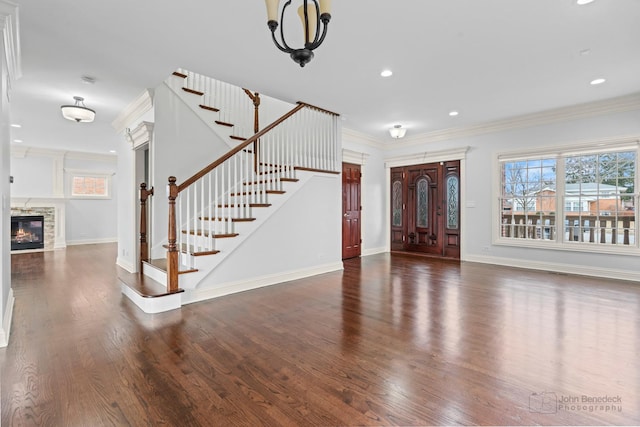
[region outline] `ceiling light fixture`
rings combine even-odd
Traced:
[[[579,5],[585,5],[590,3],[594,1],[595,0],[578,0],[575,2]]]
[[[403,127],[400,124],[394,125],[394,127],[389,129],[390,134],[392,138],[398,139],[404,137],[406,133],[406,128],[401,128]]]
[[[592,85],[598,85],[603,83],[607,80],[603,78],[598,78],[593,80],[589,83]]]
[[[84,98],[79,96],[74,96],[75,104],[73,105],[62,105],[61,109],[63,117],[69,120],[80,122],[92,122],[95,118],[95,111],[89,108],[84,105]]]
[[[321,45],[324,40],[331,17],[330,11],[331,7],[331,0],[308,0],[302,0],[302,4],[298,9],[298,13],[302,22],[304,38],[304,47],[297,49],[291,48],[284,39],[284,17],[287,7],[290,6],[292,0],[285,1],[280,16],[280,42],[276,39],[275,32],[279,25],[278,20],[278,12],[280,4],[280,0],[265,0],[267,9],[268,20],[267,24],[272,34],[273,41],[277,48],[284,52],[289,54],[292,59],[303,68],[314,56],[312,51]]]
[[[449,114],[449,116],[458,116],[459,114],[459,112],[457,111],[450,111]]]
[[[393,75],[393,72],[391,70],[385,69],[379,74],[383,77],[389,77]]]

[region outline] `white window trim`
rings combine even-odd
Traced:
[[[502,162],[534,159],[542,157],[558,159],[575,154],[594,154],[613,151],[636,150],[636,167],[635,186],[636,190],[635,203],[636,208],[640,203],[640,166],[640,136],[625,136],[627,137],[612,138],[590,141],[582,143],[561,146],[543,147],[527,150],[497,153],[493,156],[492,163],[492,206],[491,210],[492,234],[492,245],[540,249],[636,256],[640,256],[640,220],[635,220],[635,244],[627,246],[598,244],[579,242],[568,242],[563,240],[564,233],[556,232],[554,241],[545,240],[519,239],[505,238],[501,236],[501,225],[498,219],[502,211],[501,207],[502,187],[500,172]],[[562,195],[558,197],[555,205],[560,207],[556,214],[558,218],[564,218],[565,214]],[[564,176],[564,162],[557,162],[556,176]],[[564,182],[557,181],[557,195],[564,194]],[[636,211],[636,219],[640,219],[640,214]]]
[[[110,172],[90,170],[68,169],[65,168],[65,188],[66,198],[71,199],[98,200],[105,200],[112,199],[112,177],[115,173]],[[106,178],[106,195],[72,195],[72,183],[75,176],[89,177],[102,178]]]

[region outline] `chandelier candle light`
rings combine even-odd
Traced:
[[[284,17],[286,9],[291,5],[292,0],[288,0],[285,2],[280,15],[280,43],[276,37],[276,30],[279,26],[278,19],[278,13],[280,0],[265,0],[267,9],[268,20],[267,24],[271,32],[274,43],[282,52],[289,53],[292,59],[303,68],[314,56],[312,51],[321,45],[326,35],[329,22],[331,18],[330,10],[331,8],[331,0],[302,0],[303,4],[298,9],[298,13],[302,22],[305,42],[303,48],[295,49],[291,48],[284,39]]]
[[[89,108],[84,105],[84,98],[79,96],[74,96],[75,104],[73,105],[62,105],[61,109],[63,117],[69,120],[80,122],[92,122],[95,118],[95,111]]]

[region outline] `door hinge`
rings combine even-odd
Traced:
[[[405,241],[405,237],[403,234],[402,239],[403,243]]]

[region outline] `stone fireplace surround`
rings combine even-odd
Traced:
[[[65,226],[65,200],[53,198],[32,198],[11,198],[11,216],[43,215],[44,217],[44,251],[64,248],[66,247]],[[23,250],[19,251],[12,251],[12,253],[23,253],[30,250]],[[36,249],[30,251],[42,251],[43,249]]]

